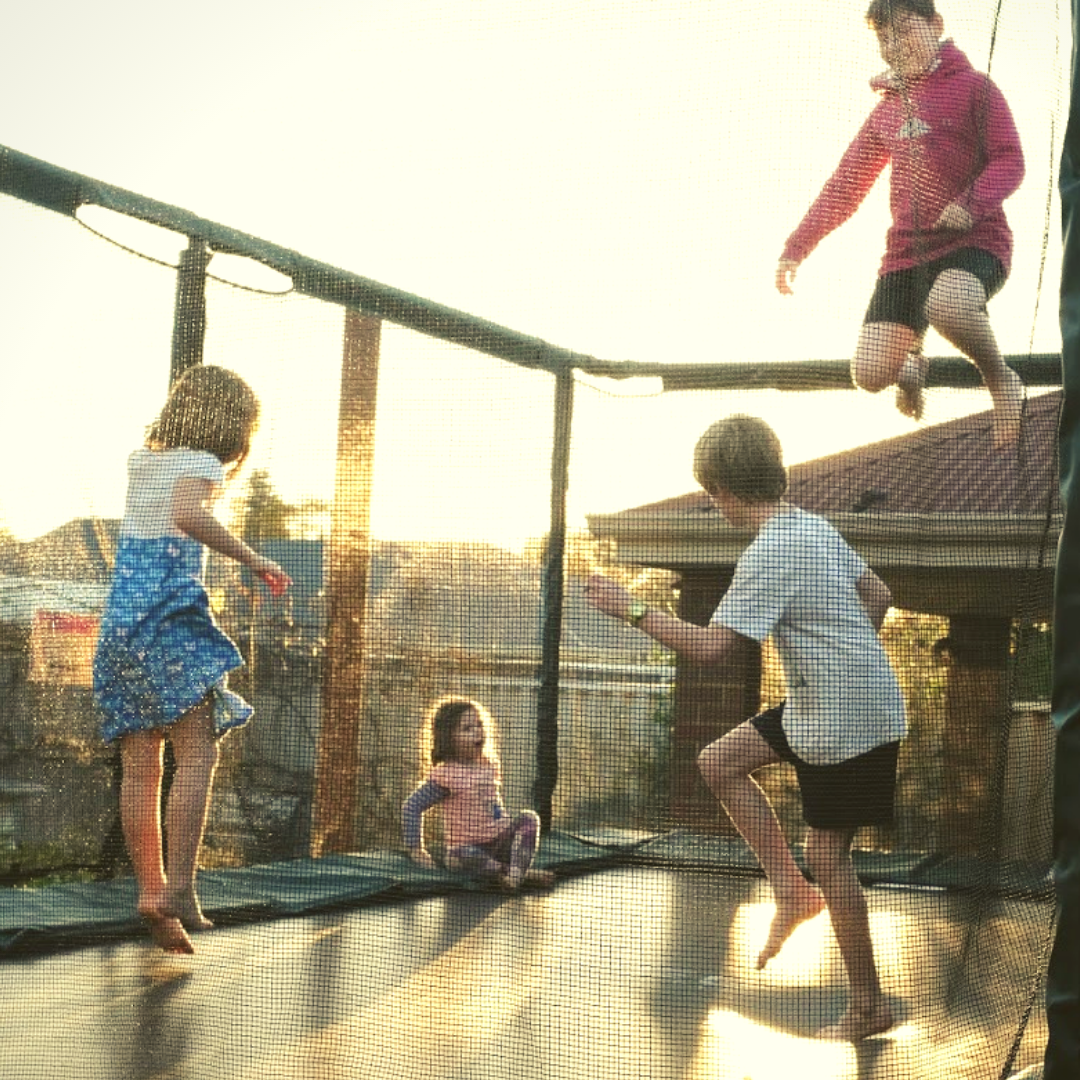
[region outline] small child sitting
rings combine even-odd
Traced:
[[[428,778],[405,800],[402,810],[403,839],[410,857],[420,865],[433,869],[436,864],[423,845],[422,818],[429,809],[442,804],[446,868],[492,880],[507,890],[516,891],[525,881],[547,887],[555,881],[551,873],[529,870],[538,846],[540,823],[538,815],[529,809],[509,818],[502,803],[499,758],[491,736],[492,722],[489,712],[476,702],[465,698],[444,698],[433,706],[425,724],[433,767]]]

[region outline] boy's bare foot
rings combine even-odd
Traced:
[[[920,352],[911,352],[906,357],[897,378],[896,407],[902,415],[918,420],[922,418],[924,407],[924,398],[923,394],[928,368],[928,361]]]
[[[138,909],[140,915],[148,925],[153,942],[166,953],[189,955],[194,953],[194,947],[180,920],[173,915],[166,912],[157,904],[140,902]]]
[[[869,1010],[849,1009],[837,1023],[824,1028],[817,1032],[816,1038],[824,1040],[845,1041],[856,1042],[869,1037],[880,1034],[890,1029],[895,1022],[888,1004],[883,1001]]]
[[[825,908],[824,900],[816,889],[810,887],[791,901],[778,901],[766,943],[758,956],[757,967],[761,969],[778,954],[787,940],[799,925],[815,917]]]
[[[178,919],[186,930],[190,932],[199,932],[213,929],[213,922],[205,917],[198,900],[194,894],[184,893],[169,896],[161,907],[162,914]]]
[[[1009,450],[1016,447],[1020,439],[1025,400],[1024,385],[1019,376],[1011,369],[1005,368],[1006,374],[998,386],[989,387],[993,403],[993,441],[995,450]]]

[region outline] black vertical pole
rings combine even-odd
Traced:
[[[206,329],[206,273],[211,255],[204,242],[192,237],[181,256],[178,269],[174,309],[174,321],[169,386],[189,368],[202,362]]]
[[[570,367],[562,367],[556,374],[553,446],[551,468],[550,524],[541,577],[541,655],[537,704],[537,773],[534,786],[534,802],[544,833],[551,828],[553,795],[558,779],[558,733],[559,672],[564,582],[564,559],[566,532],[566,501],[569,482],[569,465],[573,402],[573,373]]]
[[[1060,303],[1062,342],[1062,408],[1059,430],[1059,460],[1063,525],[1059,543],[1055,587],[1054,630],[1053,719],[1057,732],[1054,813],[1055,876],[1058,902],[1058,925],[1046,983],[1048,1041],[1044,1064],[1044,1080],[1073,1080],[1080,1075],[1080,787],[1080,525],[1080,74],[1077,70],[1080,0],[1072,0],[1073,49],[1070,109],[1061,164],[1060,183],[1064,243]]]

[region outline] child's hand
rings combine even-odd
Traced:
[[[603,613],[616,618],[625,619],[632,599],[631,594],[623,587],[617,583],[597,574],[590,577],[585,589],[585,596],[590,605]]]
[[[429,870],[435,870],[437,867],[431,855],[424,849],[410,849],[409,856],[413,862],[422,867]]]
[[[799,264],[796,260],[781,258],[778,264],[775,281],[777,290],[783,295],[793,295],[792,284],[795,278]]]
[[[967,232],[973,227],[974,221],[972,216],[968,210],[959,204],[954,202],[947,205],[944,209],[933,227],[936,230],[949,230],[963,232]]]
[[[292,584],[292,580],[274,561],[259,556],[251,563],[250,569],[266,584],[273,598],[280,598]]]

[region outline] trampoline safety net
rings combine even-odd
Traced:
[[[178,1078],[753,1078],[980,1078],[1040,1075],[1048,1038],[1045,974],[1055,936],[1052,650],[1062,397],[1058,167],[1068,118],[1069,12],[1052,0],[876,0],[870,5],[813,0],[779,10],[699,0],[493,3],[384,10],[330,4],[261,31],[263,60],[232,56],[243,27],[225,18],[210,49],[226,82],[190,93],[216,166],[163,129],[141,164],[41,131],[0,152],[4,381],[0,499],[0,957],[6,985],[0,1072],[9,1077]],[[210,92],[237,98],[274,55],[320,90],[305,112],[282,99],[239,140]],[[253,149],[275,122],[288,154]],[[165,52],[197,47],[187,28]]]

